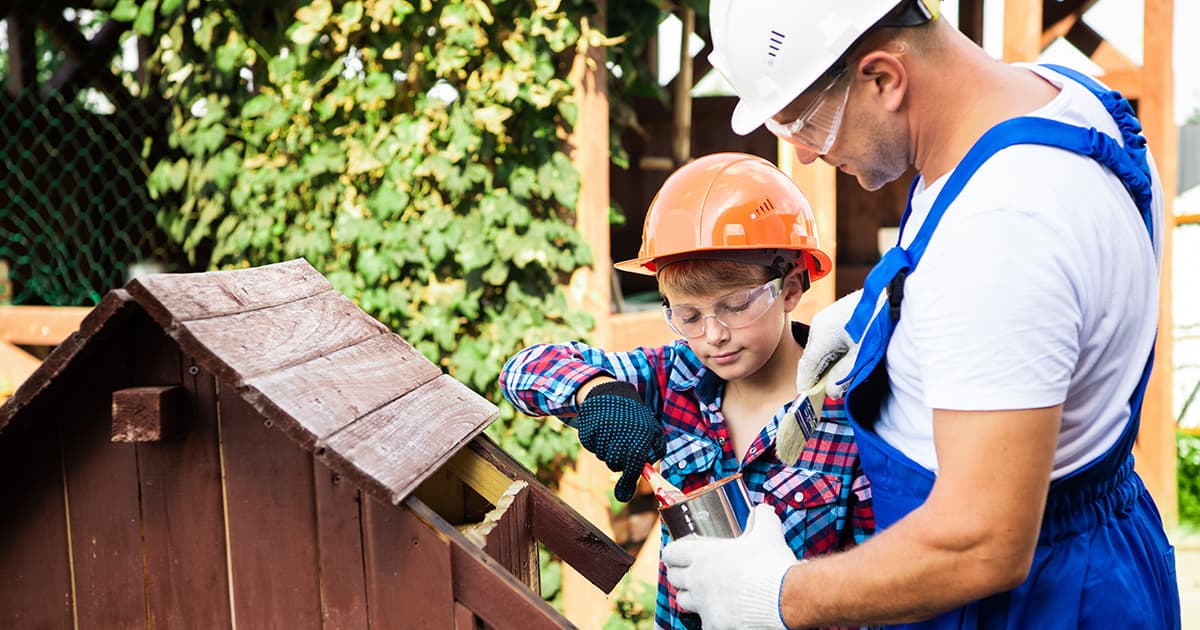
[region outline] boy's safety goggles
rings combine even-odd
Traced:
[[[749,326],[766,313],[781,293],[783,278],[776,278],[757,287],[732,293],[706,307],[700,307],[687,305],[674,307],[664,304],[663,311],[669,327],[674,332],[686,338],[694,338],[705,334],[707,319],[712,318],[729,330]],[[706,315],[703,311],[711,311]]]
[[[839,71],[832,75],[826,84],[818,91],[817,95],[795,120],[782,124],[770,117],[765,122],[766,128],[777,137],[799,148],[816,152],[819,156],[828,153],[836,138],[845,110],[852,81],[841,81],[847,72],[844,65]]]

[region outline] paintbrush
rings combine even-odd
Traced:
[[[650,485],[653,490],[655,496],[662,507],[673,505],[688,498],[684,493],[664,478],[651,464],[647,462],[643,465],[642,475]]]
[[[805,394],[798,398],[791,411],[782,418],[776,438],[776,452],[779,459],[789,466],[795,465],[818,424],[826,393],[826,383],[830,372],[826,372]]]

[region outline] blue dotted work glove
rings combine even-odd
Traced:
[[[590,390],[580,407],[575,423],[582,446],[596,455],[613,471],[623,472],[614,489],[615,498],[626,503],[632,498],[644,464],[662,459],[665,454],[665,436],[661,425],[653,413],[644,403],[633,385],[620,381],[601,383]]]

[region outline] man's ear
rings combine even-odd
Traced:
[[[888,111],[895,112],[899,110],[903,101],[907,87],[907,72],[898,53],[886,50],[875,50],[864,55],[856,65],[856,80],[870,84],[873,93]]]

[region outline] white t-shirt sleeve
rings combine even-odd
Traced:
[[[922,315],[904,320],[920,360],[925,405],[931,408],[962,410],[990,410],[1040,408],[1064,402],[1080,352],[1080,335],[1083,319],[1069,261],[1063,260],[1061,243],[1050,242],[1061,237],[1036,212],[1001,207],[944,220],[918,268],[909,281],[929,288],[906,292],[903,308]]]

